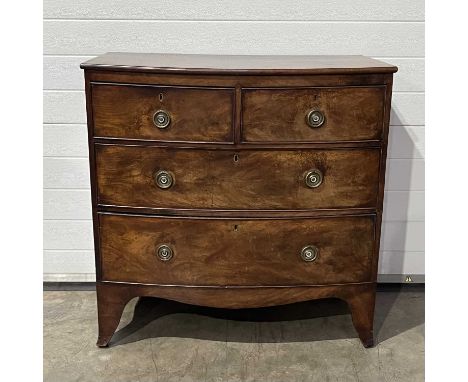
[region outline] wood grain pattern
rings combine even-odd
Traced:
[[[98,346],[107,346],[117,326],[125,304],[134,296],[153,296],[207,306],[234,308],[267,306],[327,297],[338,297],[348,302],[355,327],[365,347],[373,345],[373,318],[383,202],[392,80],[396,67],[389,65],[372,66],[367,59],[297,58],[199,58],[135,55],[116,55],[113,64],[110,55],[85,64],[89,143],[98,293],[99,330]],[[175,122],[165,137],[153,127],[154,95],[158,99],[162,88],[162,98],[169,101]],[[317,130],[304,129],[305,112],[311,107],[320,107],[326,114],[326,124]],[[155,186],[154,175],[159,170],[171,171],[176,181],[171,188],[163,190]],[[304,174],[313,168],[323,172],[324,181],[318,188],[310,189],[305,185]],[[317,261],[306,263],[300,257],[301,248],[311,244],[320,250]],[[175,256],[166,263],[157,258],[155,252],[160,244],[170,245]]]
[[[353,87],[319,88],[293,89],[289,88],[277,89],[243,89],[242,94],[242,125],[243,139],[248,142],[292,142],[303,141],[316,142],[374,140],[382,139],[383,117],[383,108],[385,92],[385,87],[379,87]],[[321,111],[325,117],[324,125],[317,128],[311,128],[306,122],[306,116],[311,109]]]
[[[92,84],[92,97],[94,124],[94,132],[95,136],[137,139],[149,139],[163,141],[204,141],[225,142],[232,141],[234,89],[216,89],[154,86],[116,85]],[[160,129],[155,126],[153,120],[154,113],[162,109],[170,113],[171,123],[166,129]]]
[[[374,240],[374,216],[309,219],[287,219],[237,220],[152,217],[100,214],[99,219],[101,243],[101,260],[104,281],[113,281],[169,285],[233,286],[308,285],[371,281],[372,252]],[[318,259],[312,262],[305,262],[300,256],[302,248],[308,245],[314,245],[319,248]],[[173,258],[165,263],[156,256],[157,248],[163,244],[170,246],[174,252]]]
[[[109,145],[96,145],[97,174],[100,204],[107,204],[138,207],[250,209],[296,209],[370,207],[375,207],[378,185],[380,153],[378,149],[354,150],[305,150],[299,151],[283,150],[279,151],[265,150],[222,151]],[[169,189],[160,189],[154,184],[153,174],[160,170],[172,171],[176,183]],[[313,167],[322,171],[324,178],[323,182],[318,188],[310,189],[305,185],[304,174]],[[238,161],[234,160],[234,155],[238,155]]]

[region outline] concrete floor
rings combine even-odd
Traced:
[[[132,300],[125,309],[118,332],[114,337],[109,349],[96,348],[97,327],[95,293],[91,291],[44,291],[44,381],[132,382],[137,381],[265,381],[269,382],[324,381],[413,381],[424,381],[424,288],[415,286],[405,288],[385,288],[377,295],[375,330],[378,346],[365,350],[357,338],[345,305],[337,300],[325,300],[265,309],[232,311],[202,308],[153,299]]]

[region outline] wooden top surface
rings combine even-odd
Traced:
[[[348,74],[393,73],[397,71],[398,67],[368,57],[356,55],[336,56],[302,56],[278,55],[274,56],[268,55],[202,55],[180,54],[132,53],[106,53],[81,64],[81,68],[85,69],[119,71],[128,71],[166,73],[176,73],[180,72],[191,73],[222,74]]]

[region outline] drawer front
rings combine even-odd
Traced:
[[[171,285],[243,285],[304,285],[370,281],[374,233],[374,216],[304,219],[285,219],[243,220],[143,217],[101,214],[100,219],[102,280]],[[314,246],[314,256],[303,255],[307,259],[316,258],[312,261],[305,261],[301,255],[303,247]]]
[[[374,149],[278,151],[260,150],[243,150],[236,152],[229,150],[184,149],[107,145],[96,145],[96,163],[99,204],[157,208],[258,209],[299,209],[375,207],[378,191],[380,149]],[[309,185],[315,186],[321,174],[323,182],[313,189],[306,184],[306,174],[309,174]],[[165,188],[171,181],[173,186]]]
[[[115,85],[93,84],[92,89],[92,97],[94,128],[94,136],[134,139],[142,139],[162,141],[194,141],[227,142],[232,141],[233,129],[233,116],[234,90],[225,88],[213,89],[132,85]]]
[[[333,88],[275,89],[247,89],[242,91],[242,136],[244,141],[249,142],[320,142],[374,140],[380,140],[382,136],[385,87],[336,87]]]

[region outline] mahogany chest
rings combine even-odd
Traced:
[[[151,296],[212,307],[235,308],[270,306],[335,296],[348,302],[354,325],[364,346],[372,346],[376,280],[381,227],[388,131],[394,66],[362,56],[223,56],[109,53],[83,63],[85,78],[96,267],[99,332],[97,346],[107,346],[118,324],[125,304],[135,296]]]

